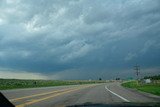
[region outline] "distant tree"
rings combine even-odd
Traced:
[[[34,81],[34,85],[38,84],[36,83],[38,82]]]
[[[102,79],[103,78],[99,78],[100,82]]]
[[[153,80],[160,80],[160,75],[157,75],[153,76],[145,76],[144,79],[149,79],[149,78]]]
[[[116,80],[120,80],[120,78],[116,78]]]

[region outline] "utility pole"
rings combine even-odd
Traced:
[[[136,71],[137,79],[139,79],[140,70],[140,66],[136,64],[136,66],[134,66],[134,70]]]

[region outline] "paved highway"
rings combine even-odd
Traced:
[[[155,102],[159,102],[160,98],[157,96],[152,95],[144,93],[138,92],[134,90],[127,89],[122,87],[119,82],[112,82],[112,83],[83,85],[62,86],[52,87],[40,88],[20,89],[12,90],[0,91],[17,107],[62,107],[66,106],[83,105],[91,105],[90,107],[95,106],[93,105],[100,106],[109,106],[107,107],[118,105],[133,105],[138,103],[139,104],[143,105],[143,103]]]

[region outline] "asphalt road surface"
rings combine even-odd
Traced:
[[[61,86],[51,87],[40,88],[20,89],[13,90],[9,90],[1,91],[16,107],[58,107],[71,106],[80,105],[78,106],[91,105],[88,107],[98,106],[107,107],[129,105],[145,105],[152,104],[149,102],[159,102],[160,98],[157,96],[140,92],[133,90],[127,89],[122,87],[119,82],[110,82],[112,83],[83,85]]]

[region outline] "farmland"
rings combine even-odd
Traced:
[[[99,81],[97,80],[93,81],[95,80],[90,81],[86,80],[28,80],[12,79],[0,79],[0,90],[11,89],[23,88],[27,88],[42,87],[56,86],[69,85],[73,85],[86,84],[101,83],[106,82],[104,81]]]

